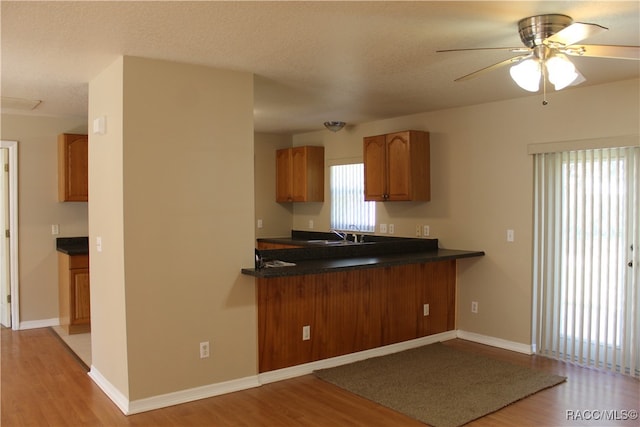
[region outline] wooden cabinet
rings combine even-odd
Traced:
[[[324,202],[324,147],[307,146],[276,150],[276,202]]]
[[[421,131],[404,131],[395,133],[368,137],[364,137],[363,146],[365,196],[365,200],[370,201],[430,201],[430,152],[429,133]]]
[[[282,249],[300,248],[304,246],[290,244],[278,243],[268,242],[258,241],[257,244],[257,249],[261,250]]]
[[[88,136],[81,134],[62,134],[58,136],[58,201],[88,201]]]
[[[59,311],[60,325],[67,333],[71,334],[87,332],[91,331],[90,318],[90,290],[89,267],[89,255],[69,255],[58,252],[59,274]]]

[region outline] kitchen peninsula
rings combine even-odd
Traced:
[[[456,263],[458,259],[484,256],[483,251],[450,250],[438,248],[438,239],[393,238],[367,235],[357,242],[339,239],[334,233],[301,232],[293,230],[290,238],[258,239],[258,246],[279,245],[282,249],[257,250],[256,253],[266,265],[279,265],[275,267],[259,268],[244,268],[241,273],[256,277],[258,308],[259,369],[261,373],[410,340],[455,329]]]

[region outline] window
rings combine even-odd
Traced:
[[[364,164],[356,164],[330,166],[331,209],[331,228],[338,230],[355,230],[363,232],[373,232],[375,229],[375,202],[364,202]]]

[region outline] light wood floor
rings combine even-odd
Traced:
[[[326,426],[425,426],[419,422],[342,390],[311,375],[265,385],[261,387],[125,417],[91,380],[85,369],[49,328],[23,331],[2,330],[1,353],[1,425],[5,427],[16,426]],[[568,381],[558,386],[545,390],[471,423],[467,426],[551,426],[608,425],[637,426],[639,421],[582,422],[567,420],[567,410],[638,410],[640,382],[631,378],[578,367],[537,356],[528,356],[460,340],[451,340],[447,345],[533,368],[566,376]]]

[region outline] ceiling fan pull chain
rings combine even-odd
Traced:
[[[549,103],[548,102],[546,98],[546,85],[547,81],[546,68],[544,62],[541,66],[542,73],[543,87],[543,98],[542,105],[545,106]]]

